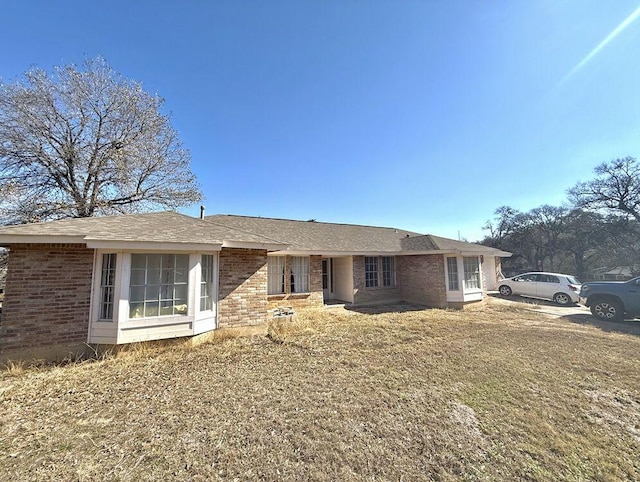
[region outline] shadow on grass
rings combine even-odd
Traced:
[[[606,321],[600,320],[589,314],[569,314],[571,315],[560,316],[561,319],[582,325],[586,325],[595,327],[607,332],[613,332],[640,336],[640,321],[636,319],[629,319],[622,321]]]

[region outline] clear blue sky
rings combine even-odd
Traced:
[[[103,56],[116,71],[166,98],[166,110],[192,156],[192,167],[202,185],[208,214],[226,213],[390,226],[474,241],[483,237],[482,226],[502,204],[525,211],[543,204],[563,204],[566,190],[580,180],[589,179],[596,164],[618,157],[640,155],[640,20],[634,16],[640,0],[603,0],[377,1],[373,0],[257,1],[22,1],[3,1],[0,10],[0,78],[9,83],[33,66],[50,70],[54,65],[81,64],[85,57]],[[197,215],[196,205],[183,212]]]

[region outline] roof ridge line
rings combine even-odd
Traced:
[[[301,223],[307,223],[324,224],[344,226],[366,227],[378,229],[386,229],[406,232],[420,235],[424,235],[424,234],[411,231],[401,228],[386,226],[377,226],[366,224],[340,223],[335,222],[319,221],[314,219],[308,220],[291,219],[270,217],[254,216],[245,215],[225,214],[216,214],[205,216],[205,219],[211,217],[220,216],[224,216],[240,218],[269,220],[294,222]]]

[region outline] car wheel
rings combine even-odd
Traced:
[[[590,308],[592,314],[596,317],[602,320],[609,321],[617,321],[623,319],[623,309],[621,305],[617,302],[608,300],[599,300],[592,304]]]
[[[511,296],[512,294],[512,290],[509,286],[505,285],[501,285],[498,290],[501,296]]]
[[[556,293],[553,298],[553,301],[558,304],[564,306],[569,305],[572,301],[570,297],[570,296],[565,293]]]

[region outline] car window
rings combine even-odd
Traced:
[[[582,283],[576,278],[571,276],[567,276],[567,281],[571,284],[573,284],[578,285]]]
[[[538,279],[539,275],[535,273],[527,273],[514,278],[515,281],[534,282],[538,281]]]
[[[550,283],[560,283],[560,281],[558,277],[553,275],[541,274],[543,275],[538,275],[540,276],[540,280],[541,282]]]

